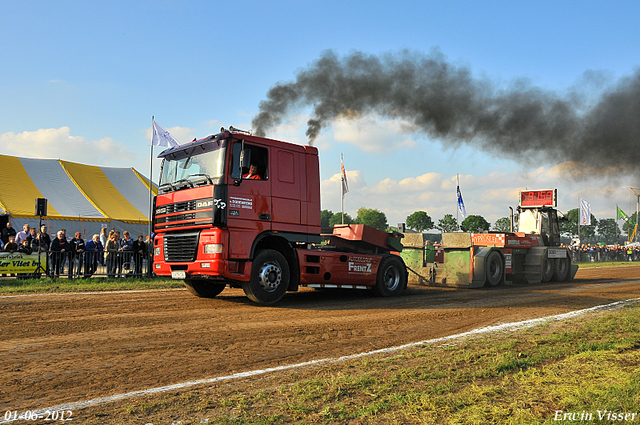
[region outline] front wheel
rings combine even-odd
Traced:
[[[253,260],[250,281],[242,283],[243,289],[248,298],[255,302],[265,304],[272,304],[278,302],[285,294],[289,285],[290,275],[290,271],[289,266],[284,256],[278,251],[267,249],[259,253]]]
[[[221,283],[212,283],[205,280],[185,279],[184,282],[186,287],[189,292],[196,296],[203,298],[213,298],[220,294],[225,288],[227,284]]]
[[[389,255],[381,260],[378,270],[374,290],[375,295],[387,297],[399,295],[406,286],[406,269],[402,260],[398,257],[394,255]]]

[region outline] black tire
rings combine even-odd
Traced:
[[[553,276],[553,280],[557,282],[561,282],[567,280],[569,276],[569,272],[571,267],[571,261],[569,257],[563,258],[555,259],[554,271]]]
[[[406,268],[402,259],[394,255],[383,257],[378,268],[376,280],[376,284],[374,288],[374,294],[377,296],[388,297],[395,296],[401,293],[406,286],[407,282],[407,277]]]
[[[260,252],[253,261],[250,280],[242,283],[243,289],[248,298],[255,302],[263,304],[272,304],[278,302],[285,294],[289,285],[290,277],[290,268],[284,256],[278,251],[268,249]]]
[[[555,266],[555,262],[553,259],[549,259],[545,253],[542,263],[541,278],[541,283],[546,283],[552,280],[554,273]]]
[[[213,298],[220,294],[225,288],[227,284],[221,283],[215,283],[209,282],[205,280],[185,279],[184,282],[186,287],[189,292],[196,296],[203,298]]]
[[[496,251],[491,251],[486,259],[485,265],[486,275],[486,282],[491,286],[496,286],[503,281],[504,273],[504,266],[502,258],[500,254]]]

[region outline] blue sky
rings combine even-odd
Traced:
[[[544,90],[564,93],[583,82],[585,73],[596,73],[603,85],[596,92],[635,72],[640,64],[640,3],[632,1],[507,1],[389,2],[125,1],[102,2],[62,1],[15,2],[3,0],[0,5],[0,153],[19,156],[55,158],[100,165],[134,167],[145,175],[149,173],[151,115],[182,143],[217,132],[221,125],[248,128],[268,90],[276,84],[295,80],[296,73],[310,66],[327,49],[343,56],[355,51],[378,55],[407,49],[426,54],[438,48],[451,64],[468,67],[474,76],[508,86],[521,78]],[[623,176],[619,179],[566,179],[566,164],[499,158],[469,147],[449,148],[439,140],[402,130],[403,122],[370,115],[355,122],[337,121],[315,141],[320,150],[323,208],[340,211],[338,175],[340,152],[344,152],[351,192],[345,196],[345,210],[353,215],[360,206],[383,210],[393,226],[415,210],[425,210],[436,220],[448,213],[455,214],[455,175],[460,172],[462,191],[469,214],[481,214],[491,222],[508,214],[508,206],[517,204],[517,189],[558,187],[561,211],[577,207],[579,196],[588,199],[597,218],[614,217],[616,203],[626,210],[635,209],[635,198],[628,186],[637,185],[637,176]],[[304,144],[309,108],[293,111],[284,123],[268,132],[268,136]],[[160,168],[154,164],[154,180]]]

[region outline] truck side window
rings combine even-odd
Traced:
[[[260,180],[268,180],[268,149],[246,143],[245,144],[245,149],[250,151],[251,164],[256,166],[258,175]],[[241,171],[239,167],[240,161],[240,153],[242,144],[239,142],[234,142],[232,150],[232,162],[231,177],[238,180],[249,173],[249,168],[244,167]]]

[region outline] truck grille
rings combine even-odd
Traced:
[[[165,235],[164,240],[164,251],[165,261],[170,262],[191,262],[196,260],[197,253],[199,233],[181,233],[177,234]]]
[[[195,200],[193,201],[189,201],[180,203],[170,204],[165,206],[166,210],[165,214],[168,214],[183,211],[188,211],[195,210],[196,208],[196,202]]]

